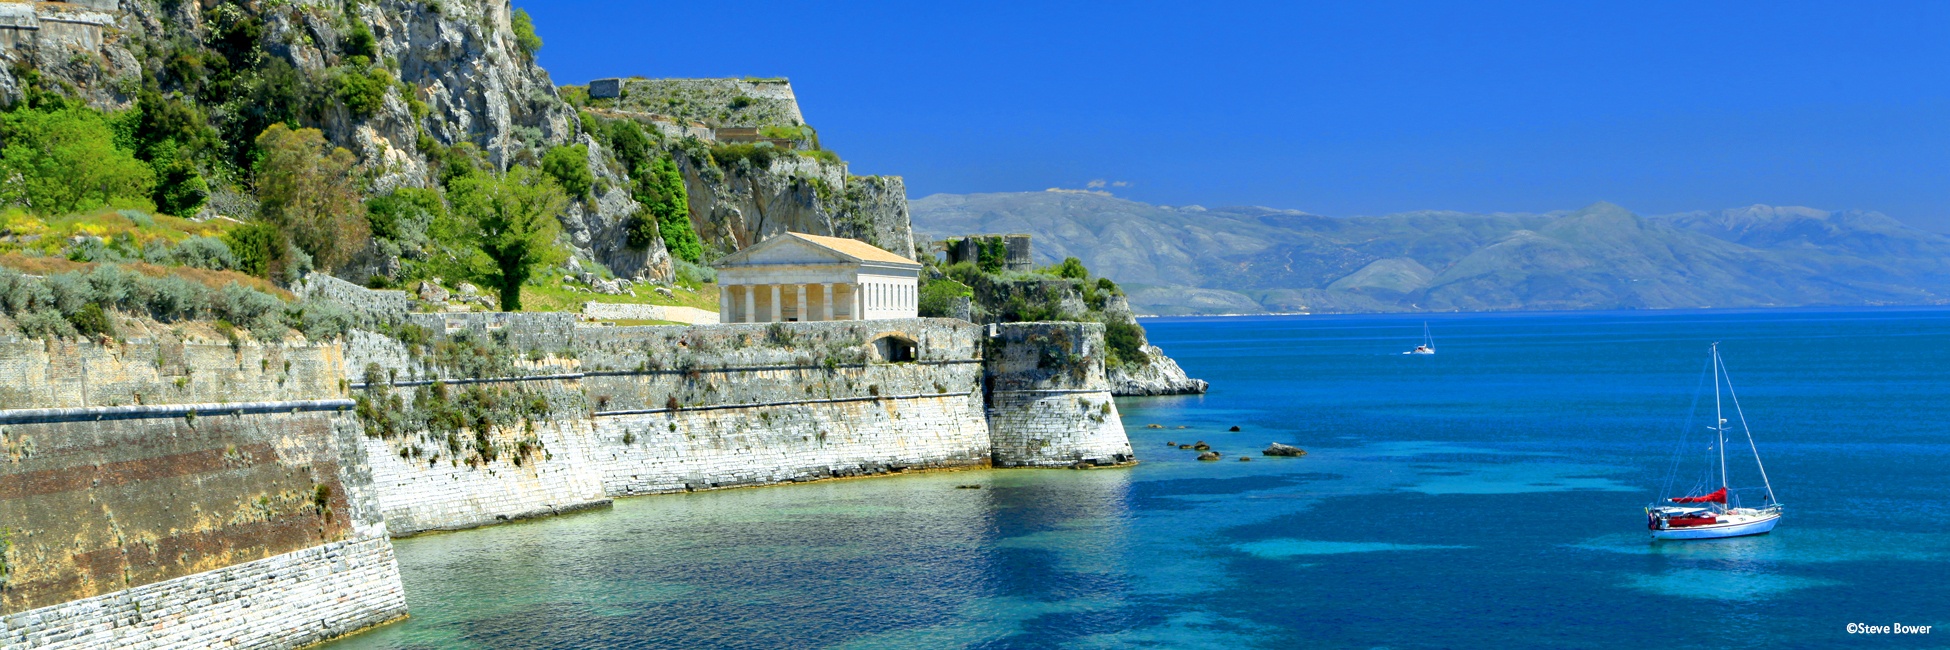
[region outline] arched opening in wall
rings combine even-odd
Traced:
[[[873,348],[881,360],[892,363],[909,362],[918,360],[918,345],[914,340],[901,335],[889,334],[873,340]]]

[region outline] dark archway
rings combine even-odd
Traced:
[[[918,359],[918,345],[914,340],[898,334],[888,334],[874,340],[872,344],[879,357],[884,361],[893,363],[914,361]]]

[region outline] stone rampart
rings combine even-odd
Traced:
[[[78,341],[0,341],[0,385],[9,386],[0,419],[0,648],[291,647],[344,634],[405,615],[403,594],[356,418],[342,392],[339,347],[331,345],[266,346],[197,341],[163,333],[149,339],[103,344]]]
[[[996,467],[1041,467],[1127,464],[1135,459],[1104,373],[1105,349],[1102,324],[1047,322],[992,324],[986,352],[987,416]]]
[[[969,323],[944,319],[659,327],[593,327],[550,318],[464,314],[423,317],[436,336],[497,335],[522,358],[507,377],[459,377],[416,360],[398,342],[368,335],[354,335],[347,379],[379,407],[368,424],[368,448],[389,525],[395,534],[476,526],[521,517],[599,506],[615,496],[720,488],[916,469],[981,465],[989,461],[988,431],[981,410],[979,329]],[[486,433],[441,430],[435,409],[459,410],[471,422],[476,412],[499,413],[493,403],[529,404],[538,398],[550,405],[504,418]],[[387,373],[387,385],[364,388],[364,362],[406,369]],[[913,348],[914,362],[886,363],[900,345]],[[558,350],[565,356],[525,354],[526,347]],[[374,421],[397,421],[397,432]]]

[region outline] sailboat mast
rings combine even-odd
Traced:
[[[1715,428],[1717,437],[1723,490],[1727,488],[1727,479],[1725,457],[1725,439],[1724,432],[1726,420],[1723,418],[1720,389],[1722,367],[1716,343],[1711,348],[1714,371],[1716,416]]]

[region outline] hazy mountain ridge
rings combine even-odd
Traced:
[[[1761,205],[1646,217],[1607,203],[1547,214],[1478,214],[1428,210],[1375,217],[1336,218],[1262,207],[1205,208],[1157,206],[1098,194],[1035,192],[929,196],[912,203],[914,229],[933,237],[982,232],[1025,232],[1034,235],[1036,260],[1044,264],[1075,255],[1094,271],[1127,285],[1135,310],[1154,314],[1579,309],[1637,309],[1827,305],[1941,304],[1950,301],[1950,238],[1910,227],[1879,213]]]

